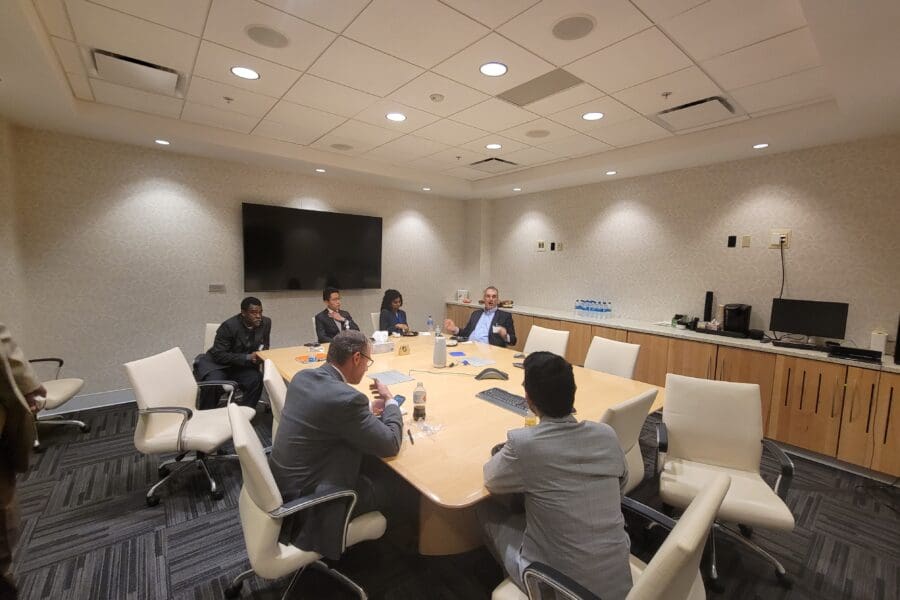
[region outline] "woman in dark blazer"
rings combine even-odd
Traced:
[[[389,289],[385,291],[381,305],[381,309],[379,323],[379,330],[387,331],[390,333],[403,333],[409,331],[406,314],[401,308],[403,301],[402,295],[396,289]]]

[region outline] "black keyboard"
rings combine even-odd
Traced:
[[[781,347],[795,349],[813,350],[817,351],[828,352],[829,348],[824,346],[818,346],[813,344],[793,342],[780,340],[773,340],[772,345],[777,347]]]
[[[882,353],[881,351],[858,348],[837,346],[834,346],[829,349],[829,357],[834,358],[855,360],[873,363],[880,364],[882,359]]]
[[[477,397],[502,408],[509,410],[523,416],[527,413],[527,406],[525,398],[496,387],[487,389],[475,395]]]

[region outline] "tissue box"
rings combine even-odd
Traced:
[[[394,342],[389,341],[381,342],[376,341],[372,345],[372,350],[373,354],[378,354],[382,353],[393,352],[394,348]]]

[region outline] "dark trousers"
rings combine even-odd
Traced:
[[[5,456],[0,456],[0,600],[11,600],[17,598],[17,593],[13,576],[11,571],[13,550],[19,535],[19,516],[17,502],[15,494],[15,474]]]
[[[246,406],[255,407],[258,402],[262,392],[262,373],[258,367],[229,367],[212,371],[204,377],[203,381],[235,381],[243,392],[243,396],[239,403]],[[216,408],[221,391],[216,387],[201,389],[198,405],[201,410]]]

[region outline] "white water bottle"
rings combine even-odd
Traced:
[[[433,355],[433,367],[440,368],[446,367],[447,356],[446,351],[446,338],[442,336],[436,336],[435,341]]]

